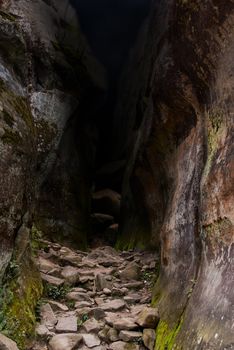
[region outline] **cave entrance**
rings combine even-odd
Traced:
[[[131,52],[137,41],[138,36],[150,10],[150,0],[70,0],[77,13],[81,28],[81,32],[89,46],[89,51],[85,42],[85,52],[81,59],[76,57],[80,69],[81,93],[78,108],[68,122],[57,152],[55,156],[56,160],[50,175],[42,187],[35,221],[39,229],[49,235],[50,239],[57,241],[63,241],[68,244],[75,245],[81,249],[91,246],[106,244],[114,245],[118,237],[121,220],[120,208],[122,185],[128,157],[130,151],[128,129],[121,126],[132,117],[116,113],[122,102],[120,96],[124,88],[121,77],[129,65],[129,59]],[[89,73],[89,58],[95,64]],[[83,39],[79,32],[77,36],[77,41],[82,43]],[[72,78],[67,85],[68,90],[72,82]],[[65,17],[69,8],[65,7]]]
[[[83,123],[89,126],[96,148],[92,153],[92,158],[95,153],[91,170],[92,174],[91,179],[92,184],[91,229],[89,237],[89,244],[99,244],[95,241],[103,240],[112,245],[115,243],[120,215],[120,202],[123,177],[125,169],[127,156],[126,151],[116,148],[116,143],[118,143],[115,127],[118,122],[115,115],[115,110],[118,97],[118,91],[122,88],[120,78],[127,64],[130,53],[136,42],[140,30],[149,12],[150,4],[150,0],[71,0],[72,4],[75,8],[77,12],[82,31],[87,39],[93,53],[96,58],[103,66],[106,72],[107,84],[107,91],[100,93],[96,92],[87,96],[82,105],[80,113],[83,115]],[[86,149],[87,153],[86,157],[91,158],[89,153]],[[92,101],[90,109],[90,96],[92,96]]]

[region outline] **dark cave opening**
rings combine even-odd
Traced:
[[[86,38],[93,54],[105,69],[107,80],[107,89],[102,91],[95,90],[89,91],[83,99],[82,103],[79,109],[79,114],[83,117],[74,130],[85,130],[89,133],[92,133],[92,142],[84,147],[83,158],[86,162],[89,170],[87,172],[92,190],[91,211],[91,229],[90,233],[91,241],[94,236],[100,238],[113,236],[113,231],[116,231],[116,226],[119,222],[120,208],[120,196],[126,163],[126,154],[117,153],[112,151],[116,147],[113,136],[115,132],[114,117],[114,113],[119,91],[121,88],[121,76],[128,62],[129,55],[137,40],[138,35],[145,20],[149,13],[150,7],[150,0],[99,0],[98,2],[94,0],[71,0],[72,5],[76,9],[82,31]],[[114,244],[113,239],[109,243]],[[85,135],[80,135],[81,139]]]
[[[97,168],[109,162],[117,159],[113,159],[112,149],[113,149],[112,139],[113,131],[113,115],[119,90],[121,87],[119,84],[120,77],[124,68],[127,63],[130,51],[134,47],[138,34],[143,23],[149,12],[150,6],[150,0],[101,0],[97,1],[93,0],[71,0],[72,4],[76,9],[82,31],[87,39],[93,53],[96,58],[103,66],[106,71],[107,79],[107,90],[103,95],[100,103],[100,97],[99,95],[98,107],[93,115],[93,120],[98,129],[99,135],[99,143],[97,153]]]
[[[124,177],[128,160],[128,151],[131,155],[131,142],[127,130],[122,131],[122,127],[124,116],[116,117],[115,110],[124,85],[122,76],[129,65],[129,58],[143,27],[150,9],[151,0],[102,0],[98,1],[90,0],[70,0],[76,12],[81,29],[77,35],[77,41],[81,40],[81,32],[85,39],[83,57],[78,62],[74,51],[70,65],[79,67],[79,77],[78,82],[70,75],[66,77],[60,66],[56,67],[65,82],[65,88],[70,91],[70,86],[78,86],[80,96],[79,103],[68,122],[56,153],[56,161],[49,175],[42,187],[37,213],[37,225],[43,232],[49,232],[50,238],[57,240],[69,242],[83,248],[90,246],[107,244],[114,245],[120,235],[122,214],[121,196]],[[60,44],[61,51],[67,56],[66,43],[63,35]],[[94,65],[90,67],[89,63],[90,58]],[[122,140],[128,147],[122,147]]]

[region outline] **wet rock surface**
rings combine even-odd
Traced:
[[[108,246],[93,249],[87,253],[73,250],[47,241],[43,241],[45,248],[39,251],[38,266],[43,277],[45,294],[41,301],[40,312],[40,319],[36,328],[37,338],[31,350],[66,350],[73,349],[120,350],[129,349],[136,350],[151,349],[155,339],[155,333],[152,329],[156,328],[158,321],[158,311],[150,306],[152,282],[151,278],[155,273],[155,266],[152,262],[157,263],[158,257],[155,253],[147,252],[119,252]],[[44,278],[44,275],[56,278],[55,280]],[[62,284],[57,283],[57,279],[63,280]],[[73,274],[77,278],[70,278]],[[125,270],[129,273],[123,274]],[[114,268],[111,266],[114,261]]]

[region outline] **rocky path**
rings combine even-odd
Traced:
[[[79,349],[86,350],[90,349],[97,350],[139,350],[148,349],[153,350],[155,329],[158,321],[157,310],[150,307],[151,295],[151,278],[155,273],[157,258],[155,254],[148,252],[118,252],[108,246],[95,249],[87,253],[73,250],[47,241],[43,241],[44,248],[39,251],[39,266],[45,286],[45,294],[38,309],[37,341],[30,349],[37,350],[72,350]]]

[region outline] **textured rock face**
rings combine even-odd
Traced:
[[[67,135],[74,124],[79,125],[78,107],[89,89],[103,90],[104,84],[102,68],[92,59],[86,44],[80,33],[75,14],[68,1],[0,1],[0,165],[0,281],[11,258],[12,261],[3,282],[7,282],[6,290],[14,293],[15,299],[9,301],[7,294],[8,303],[3,308],[1,304],[1,320],[3,311],[7,313],[7,327],[13,329],[21,347],[24,348],[24,336],[31,334],[34,320],[33,309],[40,294],[41,287],[38,273],[30,260],[30,227],[39,195],[45,199],[51,196],[51,201],[44,209],[49,217],[57,221],[59,209],[49,205],[57,202],[54,193],[41,194],[41,188],[45,188],[45,180],[53,182],[53,171],[59,169],[59,174],[62,178],[61,185],[60,208],[62,201],[64,216],[59,220],[71,219],[66,216],[68,204],[75,201],[73,197],[63,201],[63,194],[67,194],[64,188],[67,183],[66,178],[70,179],[77,170],[74,164],[80,169],[80,181],[78,180],[76,191],[82,188],[86,198],[86,188],[82,181],[85,168],[79,154],[75,157],[69,174],[65,173],[64,161],[69,161],[72,140],[67,143]],[[15,267],[19,268],[19,275],[15,282],[8,283]],[[84,222],[87,209],[87,204],[80,207],[80,215]],[[36,219],[42,214],[38,209]],[[58,165],[58,157],[63,166]],[[21,313],[20,307],[26,311]],[[1,329],[6,326],[1,324]],[[70,122],[70,130],[67,123]],[[80,233],[76,228],[76,234]]]
[[[0,46],[1,50],[0,65],[0,145],[1,153],[0,168],[1,174],[0,193],[1,201],[0,220],[1,224],[0,233],[1,246],[0,251],[0,271],[4,270],[12,251],[14,238],[22,222],[22,218],[28,210],[31,215],[35,195],[48,176],[55,162],[61,139],[68,121],[75,114],[79,103],[89,87],[103,88],[103,83],[100,73],[101,69],[93,62],[80,33],[75,14],[67,1],[55,2],[36,1],[32,2],[23,1],[2,1],[0,11]],[[63,139],[63,152],[68,153],[69,146]],[[67,181],[61,181],[63,190]],[[47,212],[51,210],[47,205]]]
[[[161,272],[154,290],[154,303],[158,306],[160,319],[156,333],[156,349],[223,349],[232,348],[234,342],[232,329],[233,281],[233,189],[233,89],[234,21],[232,1],[154,0],[151,17],[145,27],[133,57],[132,64],[116,114],[116,130],[118,143],[123,145],[116,150],[122,160],[129,149],[129,160],[124,183],[120,247],[148,245],[161,249]],[[8,301],[0,310],[0,319],[6,316],[7,325],[20,348],[25,349],[24,338],[31,334],[35,317],[33,309],[41,291],[38,272],[32,263],[29,244],[30,226],[36,205],[36,220],[39,226],[59,238],[66,232],[72,240],[84,245],[89,207],[87,168],[91,169],[95,152],[96,132],[92,125],[79,119],[79,113],[83,112],[91,91],[94,96],[104,89],[103,74],[91,59],[68,1],[52,1],[2,0],[0,4],[0,251],[0,281],[7,270],[7,289],[3,290]],[[126,302],[121,299],[115,304],[101,303],[102,310],[120,310]],[[102,256],[103,266],[118,266],[118,258]],[[44,274],[47,280],[53,278],[53,283],[64,283],[61,279]],[[84,301],[88,296],[76,292],[74,297]],[[93,280],[94,276],[79,276],[81,281]],[[73,255],[64,258],[76,265]],[[85,142],[87,153],[80,151]],[[123,348],[122,341],[116,347]],[[14,250],[13,261],[9,264]],[[92,115],[92,107],[87,116]]]
[[[233,3],[219,1],[203,3],[196,1],[162,1],[154,2],[144,50],[138,57],[138,85],[134,82],[123,92],[121,113],[125,119],[128,110],[135,110],[128,125],[128,135],[135,135],[133,152],[130,152],[130,159],[124,184],[122,234],[120,246],[130,246],[136,244],[150,244],[156,247],[161,243],[161,272],[154,291],[154,300],[159,308],[161,319],[157,329],[156,340],[156,349],[171,348],[173,344],[184,349],[222,349],[230,347],[234,340],[231,328],[233,293],[233,240],[234,234],[233,219],[233,69],[234,42],[233,37]]]

